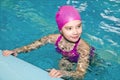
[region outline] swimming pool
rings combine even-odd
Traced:
[[[47,0],[33,0],[4,0],[0,2],[0,16],[0,45],[0,49],[12,49],[31,43],[31,42],[40,38],[48,34],[54,33],[58,33],[57,26],[55,22],[55,18],[54,17],[57,10],[59,6],[67,4],[75,6],[80,12],[81,14],[83,24],[83,31],[82,38],[84,39],[90,44],[96,47],[98,54],[107,62],[111,65],[106,68],[106,70],[97,75],[93,72],[88,72],[85,78],[85,80],[120,80],[119,73],[120,75],[120,67],[119,69],[120,63],[120,13],[120,1],[118,0],[106,0],[108,1],[96,0],[92,1],[88,0],[80,0],[82,1],[76,0],[60,0],[62,1],[54,0],[55,1]],[[18,57],[30,63],[43,69],[52,68],[58,68],[57,65],[59,60],[61,56],[55,52],[54,47],[54,45],[49,44],[47,45],[42,47],[36,50],[29,52],[29,54],[19,54]]]

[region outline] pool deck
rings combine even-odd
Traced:
[[[0,49],[0,80],[63,80],[59,78],[52,78],[47,74],[49,73],[33,65],[18,58],[13,56],[7,56],[7,57],[2,55],[2,51]]]

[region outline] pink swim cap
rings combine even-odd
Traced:
[[[60,7],[59,11],[56,13],[56,20],[59,30],[61,30],[64,25],[69,22],[75,20],[81,20],[81,18],[79,13],[73,6],[69,6],[68,5]]]

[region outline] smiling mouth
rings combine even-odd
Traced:
[[[77,39],[80,37],[78,36],[76,36],[74,37],[71,38]]]

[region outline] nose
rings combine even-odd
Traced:
[[[78,29],[75,28],[73,33],[76,34],[80,33],[79,32]]]

